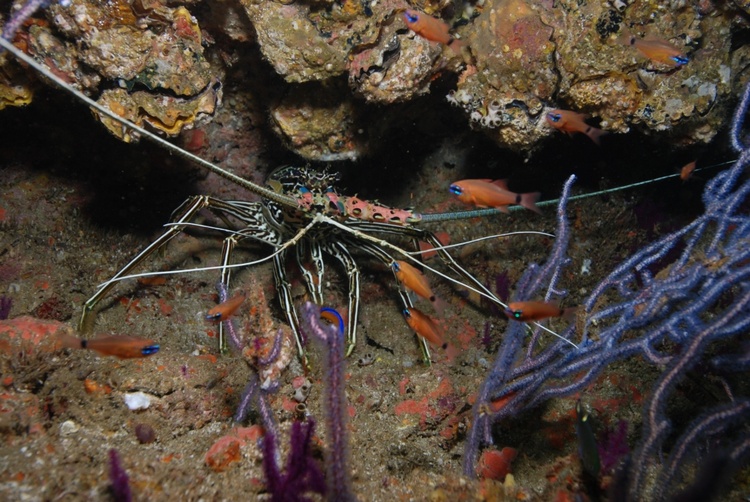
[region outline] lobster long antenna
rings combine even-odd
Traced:
[[[348,227],[324,215],[317,214],[314,221],[326,222],[362,239],[367,241],[372,242],[381,247],[387,248],[400,254],[415,263],[448,281],[465,288],[486,298],[494,303],[507,309],[507,304],[503,302],[482,285],[483,291],[455,279],[445,274],[423,262],[418,260],[410,255],[414,253],[407,252],[396,246],[386,241],[370,235]],[[534,325],[566,342],[579,350],[579,346],[550,329],[534,321]],[[456,264],[457,267],[466,272],[460,265]]]
[[[406,252],[407,255],[420,255],[440,250],[444,250],[461,247],[487,240],[518,235],[539,235],[554,238],[556,235],[540,231],[514,231],[516,232],[511,232],[486,236],[456,243],[439,246],[434,246],[428,249],[410,252]]]
[[[434,213],[420,213],[422,222],[435,222],[450,221],[488,216],[502,213],[498,208],[483,208],[479,209]],[[680,177],[680,173],[675,173],[622,186],[569,197],[568,201],[574,201],[608,194],[658,182],[668,179]],[[735,160],[718,163],[703,167],[694,171],[696,173],[711,168],[733,164],[737,161]],[[559,199],[553,199],[535,203],[538,207],[542,207],[559,204]],[[507,210],[512,212],[524,209],[522,206],[515,205],[507,207]]]
[[[262,197],[291,208],[297,208],[299,205],[295,199],[256,184],[218,166],[173,144],[161,137],[137,125],[113,112],[108,108],[96,102],[70,86],[47,68],[19,49],[6,39],[0,37],[0,46],[53,82],[60,88],[74,96],[102,114],[144,137],[148,140],[189,161],[193,162],[230,181]]]

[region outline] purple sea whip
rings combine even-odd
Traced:
[[[113,498],[116,502],[130,502],[132,499],[132,495],[129,483],[129,478],[121,463],[118,453],[114,448],[109,451],[109,471],[110,485]]]
[[[464,473],[473,476],[480,447],[493,443],[492,425],[501,419],[514,417],[551,399],[582,392],[614,362],[637,356],[662,370],[643,405],[643,432],[627,462],[621,467],[615,483],[624,500],[666,500],[679,491],[685,481],[681,477],[693,467],[702,474],[719,464],[725,473],[737,468],[750,454],[750,436],[744,423],[750,418],[750,400],[739,384],[750,368],[746,338],[750,329],[750,217],[746,212],[750,182],[745,173],[750,161],[750,146],[743,135],[743,126],[750,102],[749,85],[734,117],[731,143],[740,156],[734,165],[708,182],[703,193],[704,213],[689,224],[645,246],[611,272],[581,304],[582,329],[571,326],[561,335],[578,343],[578,350],[557,339],[540,349],[535,346],[536,336],[524,352],[524,325],[510,323],[494,363],[479,393],[464,458]],[[704,411],[677,432],[667,410],[678,383],[683,382],[687,373],[697,369],[721,374],[726,398],[695,405]],[[551,256],[543,268],[532,264],[516,286],[516,296],[535,294],[545,284],[560,297],[555,281],[565,263],[568,233],[564,212],[565,190],[558,209],[558,237]],[[705,476],[694,483],[695,489],[714,494],[722,477]],[[491,403],[505,397],[502,409],[492,411]],[[707,455],[714,460],[704,467],[696,460]]]
[[[45,7],[51,4],[53,0],[29,0],[11,15],[4,27],[2,33],[2,38],[9,41],[13,41],[17,32],[21,27],[25,21],[32,17],[38,9]],[[70,5],[70,0],[59,0],[58,2],[61,6],[66,7]],[[0,48],[0,54],[4,50]]]
[[[263,464],[266,481],[266,487],[271,496],[272,502],[301,502],[313,500],[306,495],[310,493],[326,494],[325,478],[317,462],[312,455],[312,441],[315,424],[314,420],[309,420],[306,424],[296,421],[292,424],[290,442],[290,450],[285,471],[281,472],[277,458],[276,434],[267,432],[263,439]]]
[[[320,319],[320,307],[307,301],[302,307],[302,327],[308,338],[313,337],[323,343],[326,359],[323,366],[326,370],[325,379],[326,384],[324,408],[327,412],[327,430],[329,446],[326,457],[326,466],[329,500],[344,501],[355,500],[351,487],[347,460],[348,448],[346,426],[345,365],[344,332],[338,326],[324,324]]]
[[[4,320],[9,318],[10,313],[12,305],[12,299],[9,297],[0,294],[0,320]]]

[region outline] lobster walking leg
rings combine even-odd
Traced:
[[[292,329],[299,354],[305,364],[307,363],[302,341],[299,318],[293,304],[293,297],[291,287],[287,277],[285,266],[287,255],[286,249],[273,257],[273,269],[275,282],[277,290],[277,294],[282,308]]]
[[[383,249],[370,243],[359,243],[359,247],[375,257],[390,269],[394,259],[392,256]],[[431,359],[428,342],[423,337],[417,336],[423,356],[423,359],[426,364],[431,364]],[[398,292],[403,308],[413,308],[414,305],[408,293],[402,288],[398,288]]]
[[[360,272],[358,266],[346,247],[340,242],[332,242],[326,248],[327,252],[338,259],[346,271],[348,279],[348,307],[347,326],[346,349],[346,356],[350,356],[356,345],[358,316],[360,305]]]
[[[158,238],[137,255],[108,281],[98,289],[94,295],[85,302],[78,329],[82,333],[92,333],[97,312],[96,307],[99,302],[117,283],[118,279],[129,274],[137,266],[183,231],[187,223],[202,209],[209,207],[214,199],[208,196],[194,196],[189,198],[178,207],[173,214],[172,222],[176,224],[171,226]]]

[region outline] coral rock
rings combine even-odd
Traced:
[[[350,99],[342,99],[343,90],[338,86],[324,86],[317,84],[308,84],[297,88],[271,109],[272,126],[274,130],[291,150],[309,160],[326,161],[356,159],[360,154],[362,148],[358,141],[359,129],[356,119],[356,106]]]
[[[245,0],[241,1],[256,30],[258,42],[265,57],[274,67],[277,73],[290,82],[305,82],[315,80],[323,80],[345,73],[347,52],[337,50],[329,44],[329,40],[309,18],[311,8],[303,3],[284,5],[276,2]]]
[[[105,91],[100,97],[98,101],[119,115],[130,120],[140,126],[147,124],[158,130],[173,136],[179,134],[184,127],[189,126],[202,117],[213,114],[220,102],[221,94],[221,88],[217,85],[209,85],[202,93],[190,99],[186,99],[140,91],[129,93],[123,89],[113,89]],[[114,135],[126,142],[132,141],[135,136],[132,131],[125,128],[119,123],[107,117],[102,117],[94,110],[95,114]]]

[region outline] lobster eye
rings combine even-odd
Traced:
[[[405,18],[408,23],[415,23],[417,22],[419,18],[417,14],[409,11],[407,11],[403,14]]]
[[[391,268],[396,272],[400,271],[400,268],[399,264],[395,261],[391,263]]]
[[[558,113],[551,113],[551,112],[547,114],[547,117],[550,121],[555,123],[559,121],[562,117],[562,115]]]
[[[410,313],[409,309],[405,309],[402,311],[403,315],[407,318],[409,318],[411,317],[411,313]]]
[[[463,193],[462,189],[459,185],[453,184],[449,186],[449,191],[455,195],[460,195]]]

